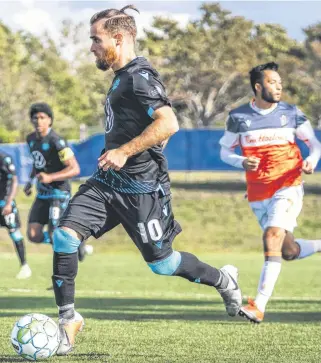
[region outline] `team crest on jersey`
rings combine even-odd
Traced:
[[[37,169],[41,169],[46,165],[46,161],[44,157],[40,152],[36,150],[37,151],[33,151],[32,154],[34,161],[35,166]]]
[[[245,123],[247,126],[249,128],[251,124],[251,120],[247,119],[245,122]]]
[[[280,118],[281,124],[282,127],[288,124],[288,120],[286,115],[283,114]]]
[[[105,113],[106,117],[105,122],[105,133],[109,133],[112,129],[114,121],[114,116],[113,111],[111,107],[109,98],[106,99],[105,108]]]

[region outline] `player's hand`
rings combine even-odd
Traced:
[[[9,203],[7,203],[2,209],[2,215],[4,216],[8,215],[12,213],[12,206],[11,202]]]
[[[38,180],[40,182],[44,184],[50,184],[52,182],[52,178],[49,174],[42,172],[38,174],[37,173],[36,177]]]
[[[27,182],[24,187],[23,190],[26,196],[30,196],[32,193],[32,184],[31,182]]]
[[[119,148],[117,149],[113,149],[108,151],[101,155],[98,159],[98,167],[103,169],[105,171],[109,168],[119,171],[125,164],[128,158],[126,154],[120,149]]]
[[[314,170],[312,163],[310,161],[304,160],[302,166],[302,172],[304,172],[306,174],[311,174],[315,171]]]
[[[254,157],[255,156],[250,156],[244,160],[242,164],[245,170],[248,171],[256,171],[258,168],[260,162],[260,158]]]

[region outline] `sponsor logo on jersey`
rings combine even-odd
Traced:
[[[46,161],[43,155],[43,154],[36,150],[32,152],[32,156],[34,160],[35,167],[38,169],[42,169],[46,165]]]
[[[105,108],[105,113],[106,117],[105,122],[105,133],[109,133],[112,129],[114,121],[114,116],[113,111],[111,107],[109,98],[106,99]]]

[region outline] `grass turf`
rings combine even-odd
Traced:
[[[68,358],[54,357],[52,362],[82,362],[86,361],[135,363],[142,362],[178,363],[207,362],[320,362],[320,298],[319,255],[305,260],[285,263],[272,300],[269,304],[265,322],[258,326],[241,319],[228,317],[219,296],[213,288],[187,282],[179,278],[153,275],[138,253],[111,252],[99,253],[89,257],[81,264],[77,281],[77,309],[86,318],[86,326],[83,333],[79,334],[75,351]],[[0,362],[18,362],[22,360],[13,350],[9,342],[10,332],[15,321],[25,313],[40,312],[56,318],[56,309],[52,291],[45,291],[50,284],[51,266],[51,252],[47,249],[46,253],[29,255],[30,264],[33,270],[32,278],[25,281],[15,281],[16,257],[12,254],[1,254],[0,261],[2,275],[0,285]],[[261,254],[254,253],[234,253],[220,254],[207,253],[198,256],[204,261],[219,267],[228,262],[237,265],[240,271],[240,283],[244,295],[254,295],[262,262]]]

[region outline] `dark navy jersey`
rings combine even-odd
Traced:
[[[65,168],[64,162],[74,155],[72,151],[68,146],[67,142],[54,131],[51,128],[49,132],[45,137],[38,137],[36,132],[32,133],[27,136],[27,141],[33,160],[34,167],[38,173],[43,172],[49,174],[61,171]],[[57,191],[63,191],[70,192],[70,182],[67,180],[63,181],[56,181],[49,184],[45,184],[38,182],[37,186],[38,192],[38,196],[49,197],[57,194]]]
[[[164,106],[172,106],[166,95],[165,88],[158,73],[152,67],[144,57],[137,57],[124,67],[115,72],[115,76],[110,89],[107,95],[105,106],[105,151],[117,148],[130,141],[141,134],[153,121],[152,116],[155,110]],[[167,162],[160,144],[135,155],[129,159],[123,168],[118,172],[110,169],[106,172],[98,169],[94,174],[93,178],[108,185],[114,189],[124,193],[147,193],[156,190],[159,184],[169,182]]]
[[[11,189],[12,179],[15,174],[16,176],[16,171],[15,166],[11,157],[8,155],[2,152],[0,152],[0,202],[6,200],[6,199],[10,193]]]

